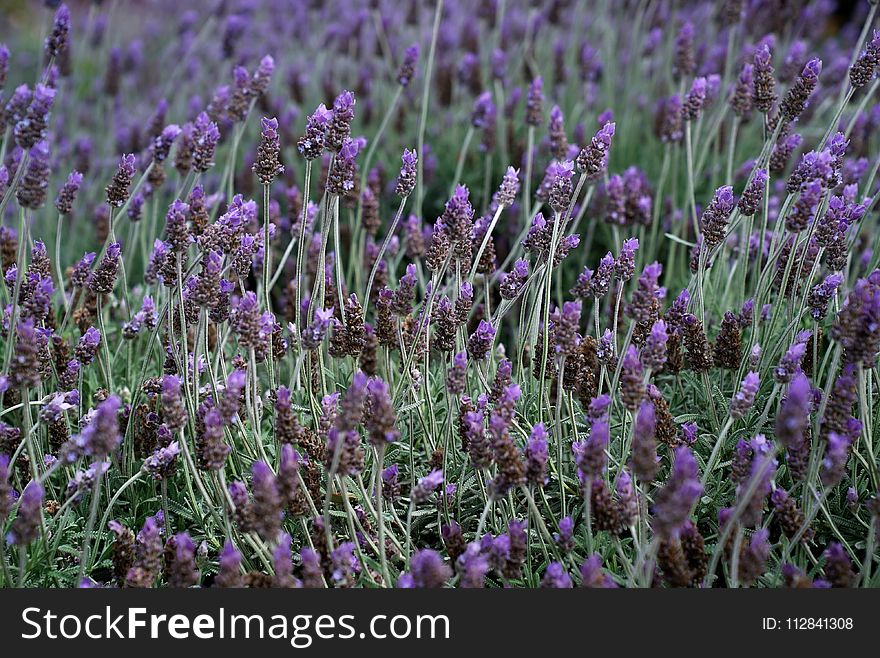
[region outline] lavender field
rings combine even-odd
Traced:
[[[874,0],[843,8],[828,0],[619,1],[425,0],[46,2],[0,1],[0,361],[0,583],[7,587],[555,588],[736,587],[880,587],[880,436],[880,249],[878,245],[880,13]]]

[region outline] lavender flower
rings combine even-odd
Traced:
[[[682,116],[686,122],[692,122],[698,119],[701,114],[706,100],[707,90],[707,80],[703,77],[699,77],[694,79],[690,90],[685,98],[682,108]]]
[[[406,198],[414,191],[417,180],[417,169],[418,157],[415,150],[405,149],[401,159],[403,164],[400,170],[395,189],[395,193],[402,198]]]
[[[823,484],[827,487],[834,487],[844,476],[852,442],[852,437],[847,435],[843,435],[833,431],[828,433],[826,451],[821,464],[820,475]]]
[[[313,114],[308,117],[305,133],[297,142],[297,147],[300,153],[306,160],[310,161],[319,157],[325,148],[326,133],[332,117],[332,112],[330,112],[323,103],[318,106]]]
[[[29,150],[29,158],[24,175],[16,191],[16,198],[20,206],[25,209],[36,210],[44,205],[46,198],[50,171],[49,166],[49,144],[45,141],[39,141]]]
[[[595,272],[591,278],[589,285],[590,294],[595,298],[604,297],[607,293],[610,285],[611,279],[615,271],[616,262],[612,254],[609,251],[601,260],[599,265]]]
[[[667,343],[669,338],[667,332],[666,323],[662,320],[657,320],[652,326],[651,330],[646,339],[641,351],[640,358],[641,363],[646,367],[652,370],[657,370],[663,367],[667,359]]]
[[[753,81],[752,98],[754,106],[760,113],[767,114],[776,100],[774,72],[771,61],[770,47],[764,42],[755,50],[753,62]]]
[[[748,115],[752,108],[753,67],[751,63],[745,63],[740,71],[735,84],[733,93],[730,99],[730,104],[735,113],[738,117],[742,118]]]
[[[722,186],[716,190],[712,200],[703,213],[701,220],[703,243],[706,250],[711,251],[723,241],[725,236],[729,219],[734,207],[734,199],[731,186]]]
[[[430,549],[425,549],[417,552],[412,556],[410,563],[411,571],[402,575],[398,581],[397,586],[403,588],[440,588],[452,577],[452,570],[444,563],[442,558],[437,552]]]
[[[240,569],[242,558],[241,554],[228,539],[224,544],[220,552],[218,561],[219,565],[219,570],[214,580],[214,586],[225,588],[239,588],[243,586],[243,580],[241,576]]]
[[[635,255],[639,248],[639,240],[636,238],[631,238],[624,241],[619,256],[614,262],[614,273],[621,281],[626,282],[632,278],[635,272]]]
[[[420,50],[418,43],[414,43],[405,49],[403,59],[399,67],[396,78],[397,82],[403,87],[407,87],[414,76],[415,66],[418,59]]]
[[[608,170],[608,158],[616,126],[612,121],[604,124],[591,140],[591,144],[581,150],[576,161],[578,170],[587,177],[588,181],[594,182],[602,178]]]
[[[760,381],[758,373],[750,371],[743,380],[740,389],[731,400],[730,405],[730,413],[732,418],[737,419],[744,417],[754,403],[759,387]]]
[[[120,207],[124,205],[130,194],[130,187],[135,171],[136,157],[132,154],[122,155],[116,174],[106,188],[106,193],[107,203],[115,207]]]
[[[640,361],[637,348],[631,344],[628,348],[623,360],[620,377],[621,397],[625,407],[634,413],[637,410],[645,394],[645,387],[643,379],[643,368]]]
[[[205,112],[200,112],[192,126],[191,140],[192,144],[192,166],[195,171],[202,173],[206,172],[213,167],[216,148],[220,138],[220,133],[217,124],[212,121]]]
[[[526,468],[526,476],[528,483],[541,488],[548,480],[547,467],[547,462],[549,456],[547,442],[548,434],[543,423],[538,423],[533,428],[525,450]]]
[[[164,375],[162,382],[162,391],[161,395],[163,419],[170,429],[175,430],[181,429],[186,424],[187,418],[187,414],[181,394],[181,383],[180,378],[174,375]]]
[[[789,348],[783,356],[774,371],[774,379],[779,383],[788,383],[792,377],[800,368],[801,363],[806,353],[807,348],[807,344],[811,336],[811,331],[805,331],[798,335],[795,342]]]
[[[596,419],[592,424],[589,438],[584,441],[579,441],[572,444],[572,449],[578,469],[578,478],[583,483],[598,480],[603,476],[607,464],[606,451],[610,438],[610,431],[607,419]]]
[[[9,458],[7,455],[0,453],[0,522],[5,522],[12,508],[13,502],[12,494],[13,492],[9,482]]]
[[[552,562],[547,568],[546,572],[542,579],[541,584],[541,588],[555,588],[557,589],[572,588],[573,586],[571,579],[565,571],[564,566],[558,562]]]
[[[262,117],[261,122],[261,138],[258,148],[256,161],[253,166],[253,170],[263,185],[270,185],[275,178],[285,171],[280,161],[280,154],[281,150],[277,118],[271,118]]]
[[[479,361],[485,358],[493,345],[496,331],[494,327],[488,322],[481,320],[478,327],[473,334],[469,337],[467,345],[468,354],[474,359]]]
[[[110,294],[114,288],[118,269],[122,252],[122,248],[120,242],[114,242],[109,245],[104,256],[89,278],[88,283],[90,290],[96,294]]]
[[[27,151],[46,138],[47,134],[50,112],[55,98],[56,90],[50,87],[38,83],[34,88],[32,99],[25,115],[14,125],[14,134],[16,142],[22,149]]]
[[[255,461],[252,466],[252,486],[254,498],[253,504],[255,531],[266,541],[273,541],[280,530],[282,516],[280,495],[276,478],[267,464],[262,461]]]
[[[326,134],[326,142],[329,147],[338,152],[342,149],[343,145],[350,139],[351,131],[351,123],[354,117],[355,97],[352,92],[345,90],[334,99],[332,114]]]
[[[738,576],[740,581],[744,584],[751,584],[764,573],[769,555],[770,551],[770,544],[768,540],[769,532],[766,528],[762,528],[754,533],[751,537],[747,546],[740,556]]]
[[[796,449],[801,446],[805,438],[805,432],[809,424],[809,416],[812,404],[812,394],[809,380],[803,372],[798,372],[790,382],[786,395],[781,404],[776,419],[776,438],[785,446],[790,449]]]
[[[533,79],[528,88],[526,114],[525,121],[528,126],[537,126],[542,123],[543,107],[544,102],[543,83],[542,77],[538,76]]]
[[[195,564],[195,544],[186,532],[175,535],[166,546],[166,553],[170,553],[170,559],[166,565],[168,587],[175,588],[188,588],[198,583],[200,574]],[[168,550],[169,546],[172,550]]]
[[[417,505],[427,501],[431,494],[441,486],[443,482],[443,473],[440,469],[435,469],[428,475],[419,479],[417,483],[412,489],[410,498],[413,505]]]
[[[166,480],[174,473],[176,466],[176,459],[180,452],[180,448],[177,441],[173,441],[166,446],[158,448],[151,456],[146,459],[143,466],[153,479],[159,481]]]
[[[316,309],[314,320],[308,327],[303,330],[301,338],[303,346],[309,350],[316,350],[324,340],[330,325],[330,321],[333,315],[333,308],[330,309]]]
[[[113,453],[122,440],[122,435],[120,434],[118,414],[122,404],[119,397],[112,395],[97,406],[88,423],[77,436],[72,437],[67,456],[68,461],[73,461],[80,456],[87,456],[100,459]]]
[[[497,206],[509,206],[514,203],[519,190],[519,171],[509,166],[505,173],[497,191],[493,197],[493,204]]]
[[[75,349],[75,356],[81,365],[89,365],[95,358],[101,339],[101,334],[95,327],[89,327],[84,333],[80,339]]]
[[[6,539],[11,545],[26,546],[34,542],[40,535],[42,509],[44,494],[44,489],[38,481],[32,480],[27,485],[21,495],[17,514]]]
[[[822,320],[826,315],[829,302],[835,295],[837,290],[843,281],[843,275],[838,273],[836,274],[829,274],[823,281],[812,288],[809,294],[807,301],[811,316],[818,322]]]
[[[693,75],[696,70],[696,65],[694,49],[694,26],[692,22],[688,21],[683,21],[676,35],[674,46],[673,76],[676,81]]]
[[[655,497],[654,506],[654,519],[653,528],[660,536],[668,539],[678,537],[693,507],[703,490],[699,480],[699,474],[697,464],[690,449],[684,446],[676,449],[672,472],[667,483]]]
[[[522,291],[523,287],[528,276],[528,261],[520,259],[515,262],[513,269],[509,272],[502,275],[499,287],[499,291],[502,298],[508,300],[513,300],[517,298]]]
[[[381,446],[398,440],[400,436],[397,426],[397,417],[392,401],[389,386],[382,379],[374,378],[367,385],[367,406],[369,413],[365,421],[365,426],[368,432],[371,443],[376,446]]]
[[[602,572],[602,559],[600,555],[594,553],[586,559],[580,569],[582,581],[581,586],[587,588],[618,588],[612,577]]]
[[[740,214],[747,217],[754,215],[760,208],[763,202],[767,180],[767,173],[766,169],[758,169],[747,185],[737,205]]]
[[[790,88],[780,105],[780,110],[785,119],[790,121],[798,118],[807,106],[810,97],[818,83],[818,78],[822,68],[822,61],[816,57],[807,62],[801,74]]]
[[[638,410],[633,427],[632,456],[631,467],[635,476],[640,480],[647,483],[653,481],[658,469],[656,447],[656,418],[653,404],[648,400],[644,400]]]
[[[559,529],[558,533],[554,533],[553,538],[557,545],[563,553],[570,553],[574,548],[574,539],[573,535],[574,529],[574,520],[569,516],[564,516],[559,522]]]

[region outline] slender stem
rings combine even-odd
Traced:
[[[440,22],[444,6],[443,0],[438,0],[435,10],[430,48],[426,65],[422,97],[421,101],[418,140],[418,174],[415,212],[417,216],[421,215],[424,193],[423,179],[425,131],[426,127],[433,69],[439,32]]]
[[[96,473],[89,514],[85,530],[83,547],[78,580],[82,579],[87,571],[91,568],[91,557],[90,552],[91,536],[97,516],[104,474],[101,472],[100,463],[97,463]]]
[[[400,220],[408,197],[403,197],[401,201],[393,222],[380,249],[372,266],[363,300],[363,317],[366,318],[367,309],[371,296],[372,287],[376,273],[380,264],[381,260],[392,240]]]

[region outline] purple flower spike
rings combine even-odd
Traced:
[[[749,372],[745,377],[739,390],[732,399],[730,403],[730,410],[731,416],[735,419],[744,417],[754,403],[759,387],[760,381],[758,373],[754,372]]]
[[[413,77],[415,70],[415,66],[420,54],[420,48],[418,43],[414,43],[404,50],[404,56],[399,68],[396,79],[399,84],[404,87],[408,86]]]
[[[654,506],[654,529],[660,536],[668,539],[677,537],[688,518],[692,508],[703,491],[699,478],[698,466],[690,449],[683,446],[676,449],[672,472],[667,483],[655,497]]]
[[[432,492],[436,491],[443,483],[443,470],[435,469],[428,475],[419,479],[417,483],[413,488],[411,494],[411,500],[414,505],[418,505],[428,500]]]
[[[531,484],[538,487],[542,487],[548,481],[547,464],[549,455],[547,440],[549,436],[543,423],[538,423],[533,428],[525,450],[526,462],[526,473],[527,481]]]
[[[496,331],[492,324],[482,319],[477,328],[468,340],[467,346],[468,352],[473,359],[480,360],[486,358],[494,342]]]
[[[638,409],[633,427],[632,456],[631,468],[634,474],[641,481],[647,483],[653,481],[658,469],[656,445],[656,418],[653,403],[646,399]]]
[[[41,516],[44,493],[44,489],[38,481],[32,479],[24,489],[19,502],[18,512],[6,540],[11,544],[19,546],[27,546],[39,537],[41,525]]]

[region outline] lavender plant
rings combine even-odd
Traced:
[[[873,429],[880,407],[880,249],[877,241],[880,45],[877,2],[861,2],[841,21],[828,2],[623,2],[614,12],[597,2],[371,1],[308,3],[155,1],[121,12],[97,1],[16,14],[16,31],[0,29],[0,581],[6,587],[877,587],[880,443]]]

